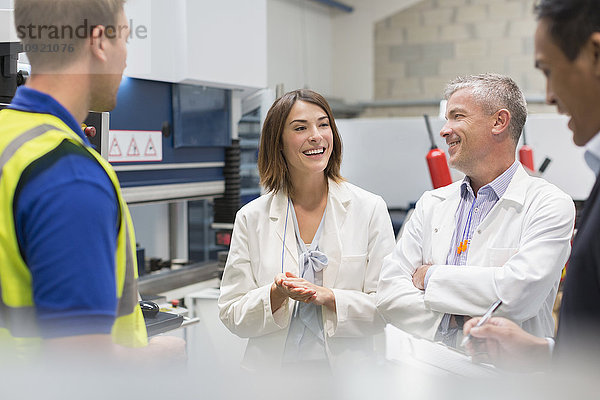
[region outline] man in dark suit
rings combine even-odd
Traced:
[[[547,103],[556,105],[559,112],[571,116],[568,125],[572,131],[575,144],[586,148],[585,159],[597,177],[600,171],[600,76],[600,3],[596,0],[541,0],[535,7],[538,23],[535,35],[535,66],[543,72],[547,79],[546,98]],[[555,354],[562,362],[566,359],[598,363],[600,359],[600,281],[600,247],[596,244],[600,237],[600,179],[598,177],[585,206],[574,242],[562,300]],[[503,318],[493,318],[482,327],[474,328],[479,319],[475,317],[464,326],[464,333],[482,339],[488,357],[494,363],[511,367],[535,364],[550,359],[553,345],[552,341],[527,334],[511,321]],[[481,348],[472,344],[467,347],[472,352],[479,352]]]

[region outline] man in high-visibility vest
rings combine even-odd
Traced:
[[[111,359],[180,355],[184,354],[184,341],[162,336],[148,342],[145,325],[137,299],[137,274],[133,225],[114,170],[92,147],[80,128],[89,111],[110,111],[116,104],[116,95],[126,63],[126,43],[129,31],[122,0],[16,0],[14,6],[16,28],[31,64],[31,76],[25,86],[18,89],[11,104],[0,113],[0,347],[4,354],[12,349],[18,357],[25,353],[56,350],[107,355]]]

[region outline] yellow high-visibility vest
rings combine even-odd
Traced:
[[[82,139],[57,117],[47,114],[41,114],[5,109],[0,112],[0,327],[0,347],[16,349],[17,354],[35,352],[40,340],[33,297],[32,278],[30,272],[21,255],[14,223],[13,204],[16,189],[23,172],[34,162],[55,149],[66,140],[83,148],[103,167],[114,186],[119,204],[120,220],[115,257],[116,298],[118,298],[117,317],[113,325],[111,333],[114,343],[129,347],[141,347],[147,345],[147,335],[144,320],[138,302],[136,249],[133,225],[127,205],[122,196],[118,179],[111,165],[94,150],[84,144]]]

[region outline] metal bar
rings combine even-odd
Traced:
[[[439,106],[441,99],[430,99],[398,100],[391,99],[389,100],[376,100],[368,102],[361,102],[357,105],[363,108],[394,107],[424,106]],[[544,104],[546,99],[542,96],[528,96],[525,101],[529,104]]]
[[[150,186],[130,187],[122,188],[123,197],[128,204],[152,202],[171,200],[189,200],[193,198],[220,195],[224,192],[225,186],[224,181],[209,181],[207,182],[199,182],[180,184],[154,185]]]
[[[141,294],[154,294],[161,293],[183,287],[215,278],[219,276],[219,267],[217,262],[205,262],[203,263],[193,264],[174,271],[167,271],[145,275],[138,279],[138,289]]]
[[[210,257],[210,251],[209,228],[209,221],[208,202],[204,200],[202,206],[203,217],[203,221],[204,251],[204,261],[208,261]],[[212,218],[209,219],[212,221]]]
[[[197,317],[191,318],[183,316],[183,321],[180,327],[180,328],[184,328],[191,325],[196,324],[197,324],[200,322],[200,318]]]
[[[345,12],[350,13],[354,11],[353,7],[338,1],[332,0],[312,0],[318,3],[320,3],[333,8],[336,8]]]
[[[439,106],[440,100],[438,99],[411,100],[395,100],[391,99],[389,100],[377,100],[369,102],[362,102],[358,104],[362,107],[396,107],[419,106]]]
[[[169,256],[171,260],[176,259],[181,259],[188,260],[189,255],[188,248],[188,228],[187,205],[186,199],[181,201],[169,202],[168,206],[169,214]]]
[[[217,168],[224,167],[226,163],[219,161],[221,162],[205,162],[183,163],[154,164],[148,164],[142,165],[138,164],[134,165],[113,165],[113,169],[118,172],[127,171],[141,171],[156,170],[179,169],[213,168]]]

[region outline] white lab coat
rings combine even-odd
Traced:
[[[338,184],[330,180],[327,208],[319,248],[327,255],[329,262],[323,273],[323,286],[333,289],[336,300],[336,313],[322,306],[323,322],[327,354],[331,365],[373,356],[373,335],[382,332],[385,322],[375,307],[375,294],[383,258],[392,251],[394,244],[393,230],[386,205],[382,198],[345,182]],[[231,245],[223,277],[218,305],[221,321],[236,335],[249,338],[243,363],[248,369],[280,368],[294,301],[289,299],[273,316],[270,301],[270,289],[276,275],[281,272],[284,227],[286,220],[287,197],[281,193],[264,195],[243,207],[236,216]],[[299,275],[298,256],[292,217],[288,215],[285,245],[284,270]]]
[[[527,331],[538,336],[551,337],[554,333],[554,321],[551,314],[559,283],[561,271],[569,255],[575,212],[572,199],[558,188],[542,179],[530,177],[520,165],[505,193],[477,228],[470,243],[466,266],[453,266],[445,265],[456,223],[455,215],[460,199],[460,182],[423,194],[393,252],[385,259],[378,288],[377,306],[388,322],[410,333],[433,340],[444,313],[473,316],[481,316],[494,301],[500,299],[504,302],[495,315],[506,317],[518,323]],[[422,264],[441,264],[431,275],[425,292],[415,288],[412,282],[413,272]]]

